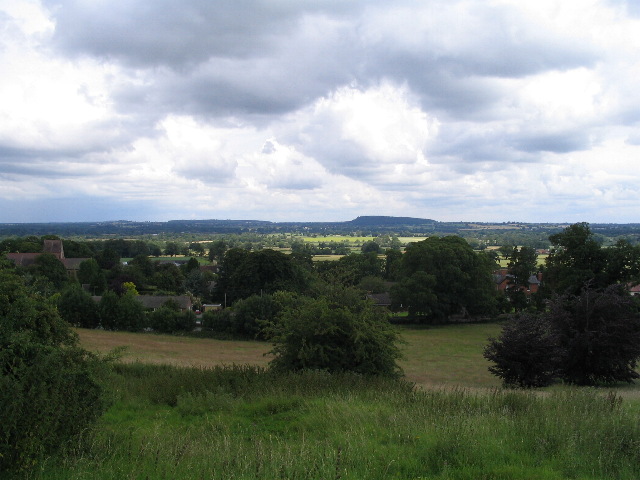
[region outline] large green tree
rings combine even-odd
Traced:
[[[220,295],[226,294],[230,303],[241,298],[246,298],[252,295],[270,293],[280,290],[291,291],[302,291],[307,287],[308,277],[305,273],[305,267],[298,262],[282,252],[266,249],[253,252],[238,248],[232,248],[226,252],[221,264],[217,289]]]
[[[549,291],[560,294],[579,294],[581,290],[587,287],[592,288],[606,287],[608,280],[605,274],[607,258],[605,253],[587,223],[576,223],[568,227],[561,232],[550,236],[549,238],[552,244],[552,250],[546,261],[546,265],[544,278],[545,288]]]
[[[409,244],[402,258],[400,271],[401,285],[419,280],[415,273],[420,272],[427,274],[424,283],[431,284],[430,292],[435,296],[435,301],[429,301],[430,318],[435,319],[444,319],[454,314],[467,313],[471,315],[488,315],[494,313],[497,305],[496,293],[492,277],[493,261],[483,253],[476,253],[463,238],[455,236],[431,237],[425,240]],[[411,299],[411,293],[405,289],[392,290],[392,298],[396,304],[401,303],[408,304],[417,303]],[[425,286],[416,290],[416,294],[426,298],[428,293]]]
[[[50,281],[56,289],[60,289],[69,282],[69,278],[65,266],[60,260],[50,253],[44,253],[36,257],[33,265],[28,268],[36,275],[44,277]]]
[[[637,363],[640,356],[640,315],[637,305],[621,285],[612,285],[603,290],[583,289],[579,295],[566,294],[556,297],[549,302],[546,310],[538,315],[528,315],[506,324],[500,336],[491,340],[485,351],[485,357],[496,364],[489,369],[507,384],[525,386],[538,386],[547,384],[555,377],[574,384],[587,385],[625,381],[630,382],[640,377],[637,371]]]
[[[91,258],[80,263],[79,270],[77,274],[78,281],[82,284],[89,284],[90,292],[95,295],[101,295],[105,290],[107,285],[106,278],[96,259]]]

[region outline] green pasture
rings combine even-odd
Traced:
[[[489,323],[416,328],[402,327],[405,380],[310,372],[276,375],[265,370],[263,353],[270,345],[246,342],[256,354],[256,363],[239,365],[233,361],[239,342],[209,341],[205,339],[184,339],[193,358],[201,347],[217,357],[228,348],[227,366],[204,359],[190,366],[116,362],[106,382],[111,406],[96,428],[65,446],[62,454],[45,460],[28,475],[29,479],[368,479],[599,479],[640,479],[640,429],[636,386],[598,389],[558,386],[542,391],[506,390],[488,374],[482,352],[487,337],[498,333],[501,325]],[[156,349],[162,349],[165,336],[136,334],[140,343],[147,337],[159,337]],[[174,339],[166,351],[179,352],[181,339]],[[92,350],[89,339],[80,332],[84,347]],[[125,333],[117,341],[128,341]]]

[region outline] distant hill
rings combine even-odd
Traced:
[[[393,226],[415,226],[429,224],[431,225],[437,223],[435,220],[410,217],[379,216],[378,216],[358,216],[357,218],[347,223],[356,226],[378,227]]]

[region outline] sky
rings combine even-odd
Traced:
[[[252,219],[278,221],[344,221],[363,215],[409,216],[444,221],[640,223],[640,3],[636,0],[273,0],[1,0],[0,5],[0,223],[31,222],[198,219]]]

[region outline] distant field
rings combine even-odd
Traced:
[[[363,243],[367,241],[375,240],[375,237],[359,237],[355,236],[333,235],[328,236],[306,236],[294,237],[308,243],[318,243],[323,242],[327,243],[332,242],[340,243],[346,241],[350,243]]]
[[[500,383],[487,371],[488,364],[481,355],[487,337],[498,334],[500,327],[496,324],[470,324],[445,326],[421,329],[401,327],[402,336],[407,343],[402,347],[405,357],[400,363],[408,379],[422,386],[445,385],[462,385],[472,387],[487,387],[496,386]],[[271,344],[254,341],[226,341],[164,335],[77,329],[83,347],[91,351],[104,353],[119,346],[127,346],[123,361],[132,362],[137,360],[147,363],[189,366],[209,366],[225,364],[239,364],[266,365],[270,358],[267,354]]]

